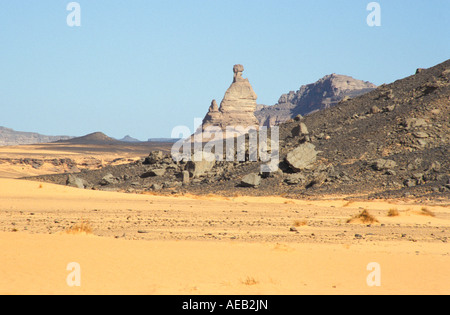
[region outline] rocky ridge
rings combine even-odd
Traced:
[[[60,140],[68,140],[73,137],[67,136],[54,136],[42,135],[38,133],[30,132],[26,132],[16,131],[12,129],[0,126],[0,146],[21,145],[44,143],[54,142]]]
[[[306,115],[318,110],[329,108],[337,105],[340,101],[349,99],[369,92],[376,88],[376,85],[366,81],[357,80],[349,76],[334,74],[330,74],[313,83],[301,86],[297,92],[292,91],[279,97],[278,103],[272,106],[265,106],[259,105],[255,113],[261,125],[268,126],[278,125],[291,119],[298,115]]]
[[[71,175],[84,180],[85,188],[134,192],[151,191],[163,194],[172,193],[218,194],[232,196],[237,194],[250,195],[274,195],[297,198],[335,194],[371,198],[414,197],[448,201],[450,194],[450,147],[450,59],[432,68],[419,71],[414,75],[380,87],[366,94],[340,102],[335,106],[315,112],[304,117],[300,115],[280,125],[279,133],[280,161],[278,170],[269,173],[261,172],[262,161],[250,161],[251,151],[247,148],[244,161],[174,161],[170,155],[155,151],[146,158],[131,164],[106,167],[100,170],[83,172]],[[33,179],[63,184],[72,184],[74,180],[69,181],[68,174],[44,176]]]

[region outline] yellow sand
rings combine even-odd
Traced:
[[[95,209],[110,209],[122,225],[127,221],[120,216],[132,209],[144,213],[148,211],[155,217],[167,215],[162,209],[176,208],[179,219],[194,220],[195,214],[213,219],[223,215],[224,209],[242,206],[248,212],[230,213],[231,217],[242,219],[244,228],[249,217],[270,214],[270,210],[288,214],[291,208],[318,211],[321,216],[317,220],[335,221],[333,215],[347,217],[350,212],[357,212],[360,205],[378,214],[395,206],[402,214],[394,218],[378,215],[379,221],[409,226],[413,224],[437,226],[447,236],[449,208],[445,206],[427,206],[437,217],[418,215],[421,205],[380,202],[349,204],[341,199],[310,201],[292,201],[277,197],[271,198],[240,197],[232,199],[218,197],[196,198],[187,196],[167,197],[81,190],[49,184],[9,179],[0,179],[0,214],[2,219],[0,237],[0,294],[295,294],[450,294],[450,246],[444,242],[416,242],[400,241],[348,242],[344,244],[337,241],[322,243],[271,240],[278,233],[284,233],[284,217],[276,227],[262,224],[258,229],[260,234],[269,235],[268,241],[252,241],[236,239],[181,240],[158,238],[155,232],[150,240],[129,240],[115,237],[77,234],[71,236],[63,231],[52,230],[53,234],[32,232],[32,227],[45,226],[56,217],[62,220],[66,216],[95,218],[104,215]],[[71,261],[80,264],[81,287],[69,287],[66,280],[71,271],[65,269]],[[381,286],[369,287],[366,280],[370,272],[366,265],[375,261],[381,268]],[[150,225],[147,229],[169,230],[184,235],[197,235],[195,223],[192,227],[174,225],[169,227]],[[27,231],[23,229],[21,217],[32,213],[33,220]],[[318,233],[320,229],[308,225],[306,231]],[[242,237],[245,231],[241,228],[231,231]],[[17,232],[11,232],[11,220],[16,224]],[[97,229],[107,222],[97,220]],[[334,211],[330,214],[324,210],[327,205]],[[294,218],[286,219],[287,229]],[[212,226],[213,233],[219,230]]]

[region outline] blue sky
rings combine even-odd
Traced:
[[[232,65],[239,63],[245,66],[244,77],[248,77],[257,94],[259,104],[274,105],[281,94],[313,82],[330,73],[345,74],[380,85],[411,75],[419,67],[430,67],[450,58],[450,0],[377,1],[381,7],[381,27],[369,27],[366,22],[368,0],[327,1],[321,0],[166,0],[162,1],[140,0],[80,0],[81,27],[69,27],[66,22],[68,1],[0,0],[0,126],[46,134],[79,136],[99,130],[118,139],[128,134],[142,140],[152,137],[169,137],[174,126],[184,125],[194,130],[194,117],[203,118],[212,99],[221,100],[232,79]]]

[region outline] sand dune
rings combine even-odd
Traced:
[[[356,202],[350,204],[344,200],[330,197],[326,200],[289,200],[277,197],[270,198],[238,197],[234,198],[178,196],[170,197],[81,190],[68,187],[20,180],[0,179],[0,250],[2,254],[0,269],[0,294],[7,294],[450,294],[450,247],[447,242],[449,236],[450,210],[446,205],[425,205],[436,216],[432,217],[419,214],[423,205],[395,202]],[[344,223],[347,219],[361,211],[361,206],[369,210],[380,222],[374,225]],[[70,287],[65,280],[71,272],[66,269],[70,262],[77,262],[80,267],[81,286]],[[367,267],[370,262],[377,262],[381,269],[381,286],[368,286],[366,279],[371,272]],[[87,235],[66,233],[81,222],[86,222],[93,231]],[[401,215],[394,217],[386,216],[391,207],[396,207]],[[294,226],[296,221],[302,220],[307,224]]]

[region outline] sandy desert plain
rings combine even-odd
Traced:
[[[327,196],[297,200],[280,197],[248,197],[241,195],[226,197],[213,195],[199,196],[184,194],[165,196],[154,193],[143,194],[87,190],[21,179],[20,177],[68,171],[47,164],[34,168],[23,164],[0,163],[0,295],[32,294],[78,294],[223,295],[378,294],[450,294],[450,248],[449,244],[450,208],[447,204],[406,199],[367,201],[345,200],[343,196]],[[111,162],[130,161],[143,155],[142,151],[125,153],[114,150],[92,150],[53,146],[34,146],[0,147],[0,158],[13,160],[26,158],[55,159],[68,158]],[[360,219],[346,221],[367,209],[379,222],[367,223]],[[79,285],[69,286],[71,274],[70,263],[78,263]]]

